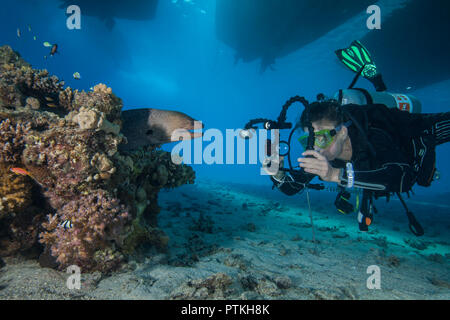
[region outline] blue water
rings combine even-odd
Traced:
[[[98,83],[105,83],[123,101],[124,110],[136,108],[154,108],[181,111],[204,123],[205,129],[217,129],[225,135],[225,130],[242,128],[250,118],[276,119],[283,105],[290,97],[299,95],[313,101],[319,92],[331,95],[350,84],[354,76],[337,61],[334,50],[348,46],[352,40],[362,38],[370,31],[365,27],[366,12],[361,12],[308,43],[277,58],[275,64],[262,73],[260,58],[236,62],[236,50],[218,38],[216,27],[216,0],[159,0],[154,18],[139,20],[122,18],[130,12],[125,9],[144,1],[89,1],[89,10],[81,6],[81,30],[70,30],[66,27],[67,11],[60,7],[62,0],[3,0],[0,9],[0,45],[8,44],[36,69],[46,69],[63,80],[67,86],[86,91]],[[311,209],[307,204],[305,193],[299,196],[288,197],[272,187],[271,179],[260,174],[260,164],[192,164],[197,176],[197,184],[183,186],[175,190],[162,190],[157,201],[161,209],[157,224],[170,238],[167,270],[158,275],[157,266],[153,277],[164,284],[173,274],[177,287],[183,281],[221,271],[237,279],[242,270],[224,263],[232,252],[247,257],[249,272],[265,279],[267,272],[291,277],[294,288],[330,286],[343,286],[356,281],[361,298],[420,298],[443,293],[448,298],[449,232],[450,144],[437,147],[437,167],[441,173],[441,179],[428,188],[414,187],[416,196],[406,201],[426,230],[425,236],[417,240],[409,231],[402,206],[397,199],[387,203],[382,198],[376,205],[379,210],[369,233],[359,233],[355,214],[338,215],[333,205],[335,194],[311,191]],[[408,82],[405,86],[390,88],[393,92],[406,92],[420,99],[424,113],[448,112],[450,104],[450,79],[419,88],[414,85],[421,75],[415,74],[413,64]],[[373,295],[365,289],[366,265],[381,264],[386,272],[387,291]],[[386,18],[410,0],[379,0],[378,4]],[[99,15],[108,15],[119,6],[112,6],[111,2],[124,3],[123,12],[115,12],[114,25],[108,25],[107,20],[89,14],[94,7]],[[151,290],[141,293],[134,291],[124,298],[162,298],[158,290]],[[299,104],[292,106],[288,114],[288,121],[294,122],[304,108]],[[50,50],[42,45],[45,41],[58,44],[59,53],[46,59]],[[385,261],[391,254],[400,257],[400,267],[394,267]],[[304,291],[294,292],[281,298],[304,298]],[[441,42],[448,30],[442,30],[442,34],[426,35]],[[119,296],[125,291],[115,283],[110,291]],[[372,90],[371,84],[361,78],[357,86]],[[148,276],[147,269],[135,270],[135,277]],[[435,276],[445,282],[439,286],[428,281]],[[449,75],[448,65],[434,71]],[[185,263],[193,268],[177,269],[177,263]],[[163,150],[170,151],[176,143],[162,145]],[[414,49],[417,44],[407,42],[405,51]],[[201,260],[183,261],[191,254]],[[80,72],[81,80],[73,79],[73,72]],[[199,224],[207,219],[211,229]],[[342,273],[340,278],[332,278],[333,273]],[[281,138],[286,140],[288,133],[286,129]],[[319,244],[309,241],[314,235]],[[271,29],[269,24],[264,29],[267,34]],[[203,148],[211,143],[203,140]],[[417,248],[416,241],[426,247]],[[314,214],[314,226],[309,225]]]
[[[81,30],[67,30],[65,9],[59,7],[61,1],[3,0],[0,16],[0,44],[9,44],[36,68],[46,69],[65,81],[68,86],[85,90],[98,83],[104,83],[111,87],[116,95],[123,99],[124,109],[144,107],[179,110],[203,122],[206,128],[216,128],[220,130],[241,128],[249,119],[259,117],[276,118],[283,103],[292,96],[301,95],[313,101],[317,93],[322,92],[330,95],[349,84],[353,76],[336,61],[334,50],[348,45],[353,39],[362,36],[369,31],[363,26],[354,30],[341,24],[339,37],[329,34],[277,60],[273,70],[269,69],[264,73],[260,73],[260,62],[256,60],[248,63],[235,63],[235,51],[216,38],[215,27],[215,1],[179,1],[159,0],[154,20],[139,20],[115,19],[115,26],[110,31],[105,23],[96,17],[84,15],[82,10]],[[259,174],[260,165],[201,165],[193,164],[199,178],[272,186],[269,179]],[[447,111],[450,100],[449,82],[445,82],[415,91],[409,91],[422,101],[424,112],[438,112]],[[437,148],[437,166],[441,172],[441,180],[436,182],[429,188],[415,188],[417,193],[442,193],[450,188],[449,148],[445,145]],[[58,44],[60,53],[44,60],[49,50],[41,44],[45,41]],[[288,120],[295,120],[301,107],[293,107],[288,116]],[[81,80],[76,80],[71,76],[75,71],[81,74]],[[370,88],[368,81],[360,80],[359,86]],[[174,144],[167,144],[163,148],[170,151]],[[15,33],[18,27],[22,31],[19,39]],[[366,13],[362,12],[359,17],[364,19]]]

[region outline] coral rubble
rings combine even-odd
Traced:
[[[227,274],[221,273],[217,273],[212,275],[205,279],[201,279],[191,280],[185,283],[181,286],[177,288],[170,294],[169,298],[173,300],[181,300],[192,299],[196,300],[215,299],[224,299],[224,297],[231,294],[233,290],[231,287],[232,283],[232,279]]]
[[[122,102],[105,84],[98,84],[89,92],[75,90],[65,86],[56,76],[50,76],[46,70],[35,70],[8,46],[2,46],[0,53],[0,256],[20,253],[34,246],[53,258],[60,269],[74,264],[86,271],[97,270],[107,272],[116,268],[143,243],[163,249],[167,246],[168,238],[157,226],[158,203],[157,198],[160,188],[172,188],[194,182],[195,174],[191,167],[172,163],[169,153],[157,149],[153,146],[125,153],[118,152],[118,146],[127,141],[120,131]],[[28,176],[17,175],[10,171],[12,167],[24,169]]]

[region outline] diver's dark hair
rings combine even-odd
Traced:
[[[310,122],[314,122],[322,120],[327,120],[333,122],[336,126],[344,122],[345,118],[340,105],[337,100],[331,99],[329,100],[317,101],[310,104],[308,109],[305,109],[302,114],[300,120],[300,126],[302,129],[308,127],[308,119]],[[309,120],[306,113],[309,112]]]

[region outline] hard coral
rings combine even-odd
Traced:
[[[119,119],[122,106],[122,101],[112,93],[112,89],[103,84],[99,84],[94,86],[93,90],[89,92],[75,90],[75,92],[69,87],[59,92],[59,102],[62,107],[69,111],[81,111],[82,106],[86,110],[96,110],[106,115],[107,120],[111,121]]]
[[[31,204],[32,192],[31,194],[32,183],[28,177],[20,176],[9,171],[9,167],[0,163],[0,219],[7,215],[14,215],[22,211]]]
[[[0,256],[6,256],[25,251],[33,247],[37,242],[38,229],[41,222],[42,215],[37,208],[32,206],[33,194],[33,182],[31,178],[14,174],[8,169],[12,166],[0,163]]]
[[[114,124],[105,119],[106,117],[103,112],[97,111],[98,110],[82,107],[77,111],[70,112],[66,119],[78,124],[79,128],[83,130],[88,130],[103,131],[107,133],[112,133],[118,135],[120,131],[120,127],[118,124]]]
[[[98,190],[94,193],[86,196],[82,196],[75,200],[70,201],[59,211],[57,215],[48,215],[48,223],[42,224],[47,231],[41,234],[41,242],[50,247],[52,255],[56,257],[61,269],[74,264],[83,267],[85,271],[92,270],[99,270],[106,271],[113,267],[118,266],[123,257],[114,247],[122,243],[121,235],[124,227],[129,217],[125,207],[119,204],[118,200],[109,196],[104,190]],[[60,225],[65,221],[72,221],[73,228],[67,229]]]
[[[26,68],[31,66],[23,60],[18,53],[14,51],[8,46],[2,46],[0,49],[0,83],[4,83],[0,87],[0,106],[4,105],[9,106],[20,106],[22,101],[21,102],[22,96],[19,90],[14,84],[14,76],[12,73],[16,71],[19,68]]]
[[[38,244],[37,234],[41,234],[40,242],[45,246],[44,253],[47,258],[56,257],[61,268],[74,263],[84,270],[99,270],[106,272],[118,266],[124,256],[133,253],[143,242],[162,250],[167,246],[168,238],[157,226],[157,215],[160,209],[157,202],[158,192],[163,188],[171,188],[194,182],[195,174],[191,167],[172,163],[169,153],[150,147],[124,154],[118,153],[118,146],[125,140],[120,131],[122,102],[105,84],[98,84],[89,92],[67,89],[55,76],[50,76],[46,70],[34,70],[9,47],[0,47],[0,163],[6,169],[13,165],[29,171],[30,177],[20,177],[8,175],[8,190],[20,190],[24,192],[22,200],[12,200],[17,193],[8,191],[1,203],[5,209],[21,212],[13,219],[10,215],[0,226],[0,243],[5,249],[0,254],[12,254]],[[59,225],[66,220],[71,220],[74,228],[66,230]],[[43,224],[44,213],[49,213],[48,221]],[[24,181],[33,186],[29,192]]]
[[[17,163],[21,156],[23,150],[25,146],[25,140],[26,136],[30,133],[30,124],[19,121],[15,124],[11,122],[11,120],[7,118],[2,120],[1,114],[0,117],[0,163]]]
[[[36,98],[45,102],[45,97],[55,97],[64,86],[64,82],[60,82],[56,76],[49,76],[48,70],[33,70],[30,65],[21,59],[20,56],[7,46],[2,46],[0,50],[0,106],[18,106],[25,105],[26,98],[30,96]]]
[[[13,49],[9,46],[5,45],[0,47],[0,66],[9,65],[15,65],[16,67],[29,66],[31,66],[23,60],[18,52],[11,50]]]

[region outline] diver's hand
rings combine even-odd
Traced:
[[[298,158],[299,166],[305,169],[304,171],[318,176],[324,181],[331,182],[335,182],[339,183],[339,169],[333,168],[325,157],[316,151],[312,150],[308,150],[301,154],[306,157],[302,158]],[[308,155],[313,156],[308,158]]]
[[[285,173],[284,171],[279,170],[279,169],[284,167],[284,158],[285,157],[281,156],[277,158],[267,158],[263,161],[262,166],[263,170],[269,175],[273,176],[274,178],[279,180],[280,179],[284,177]]]

